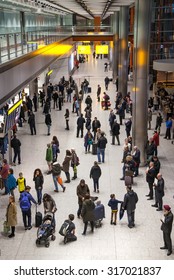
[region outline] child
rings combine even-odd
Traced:
[[[115,194],[111,194],[110,197],[110,199],[108,203],[108,206],[111,207],[111,222],[109,223],[116,225],[117,220],[118,204],[118,203],[122,203],[122,201],[120,201],[115,198]],[[114,223],[113,221],[114,218]]]
[[[19,173],[19,177],[16,182],[16,183],[18,187],[18,190],[20,194],[25,191],[26,184],[26,180],[23,176],[23,173],[21,172]]]

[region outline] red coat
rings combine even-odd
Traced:
[[[153,138],[152,138],[156,146],[159,146],[159,134],[156,132],[153,136]]]

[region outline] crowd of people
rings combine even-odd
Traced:
[[[91,97],[88,93],[89,82],[85,79],[81,89],[83,91],[85,108],[83,113],[80,108],[78,98],[74,92],[73,99],[71,96],[75,88],[75,82],[70,75],[68,82],[63,75],[58,85],[49,84],[45,92],[45,86],[39,95],[40,105],[43,109],[43,113],[45,116],[45,123],[47,127],[47,135],[50,135],[52,122],[51,113],[51,108],[62,110],[62,105],[66,102],[72,102],[72,113],[77,113],[77,118],[76,122],[77,126],[76,137],[81,136],[85,154],[92,153],[97,157],[89,172],[89,176],[93,181],[93,193],[100,193],[100,187],[99,180],[102,175],[102,166],[105,162],[105,153],[108,143],[108,138],[102,128],[102,124],[98,117],[94,116],[92,121],[93,101]],[[110,132],[112,145],[115,145],[115,137],[120,147],[120,126],[125,125],[125,139],[123,147],[122,168],[122,176],[120,179],[125,181],[126,192],[122,200],[116,200],[117,194],[108,194],[108,205],[111,209],[111,214],[110,225],[117,225],[117,214],[119,209],[118,204],[120,204],[120,210],[127,212],[128,224],[129,229],[135,227],[135,213],[136,205],[139,200],[138,195],[132,188],[134,177],[139,176],[139,169],[141,161],[141,155],[138,147],[132,145],[131,128],[132,130],[132,103],[130,91],[124,96],[119,92],[116,93],[115,103],[109,111],[108,120],[108,129]],[[19,201],[25,230],[29,230],[32,228],[31,213],[31,203],[40,205],[43,201],[44,213],[50,212],[55,213],[57,209],[56,204],[52,196],[43,192],[44,176],[40,168],[35,169],[33,175],[37,200],[30,193],[31,187],[26,184],[27,180],[20,171],[19,177],[15,178],[14,171],[9,165],[6,159],[4,159],[0,173],[4,188],[4,195],[10,194],[6,215],[7,224],[11,227],[11,232],[8,237],[11,238],[15,236],[15,228],[17,224],[17,209],[15,199],[16,195],[15,190],[18,186],[19,196]],[[153,200],[155,197],[155,203],[151,205],[158,211],[164,210],[164,220],[162,220],[161,230],[163,231],[164,245],[161,249],[167,249],[167,256],[171,255],[172,251],[171,234],[173,219],[170,205],[163,205],[163,201],[165,185],[164,178],[160,172],[161,164],[158,157],[158,153],[160,129],[163,120],[161,112],[157,112],[156,125],[153,135],[148,139],[146,148],[147,154],[147,162],[146,179],[149,189],[148,200]],[[80,160],[74,148],[70,148],[62,151],[65,155],[62,164],[59,160],[60,147],[58,138],[54,135],[51,142],[47,144],[45,157],[48,167],[47,174],[52,176],[55,194],[59,192],[59,184],[65,193],[66,185],[72,181],[83,175],[77,173]],[[90,221],[91,231],[94,232],[95,220],[94,210],[96,206],[95,201],[97,197],[93,197],[89,188],[84,179],[82,178],[77,186],[76,191],[78,202],[77,217],[83,219],[84,227],[82,234],[86,236],[88,223]],[[36,134],[35,116],[33,112],[37,112],[38,108],[38,96],[35,94],[32,101],[29,96],[23,105],[28,109],[21,111],[24,113],[21,117],[24,123],[26,120],[26,112],[28,115],[28,122],[30,129],[31,135]],[[18,164],[22,164],[21,153],[21,143],[15,133],[11,141],[11,146],[14,151],[13,165],[16,166],[16,159],[18,159]],[[71,230],[69,230],[69,241],[73,241],[77,240],[75,233],[74,214],[70,214],[67,219],[71,225]],[[69,121],[70,113],[67,107],[65,113],[65,129],[70,131]],[[151,130],[152,113],[151,106],[148,109],[148,129]],[[101,91],[101,85],[97,86],[97,100],[100,101]],[[107,90],[110,81],[108,77],[105,78],[105,90]],[[169,126],[164,137],[170,139]],[[67,179],[64,183],[61,175],[63,170]],[[73,177],[70,179],[70,167],[73,171]],[[103,96],[108,95],[104,91]]]

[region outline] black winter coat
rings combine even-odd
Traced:
[[[154,168],[150,168],[149,170],[148,168],[148,171],[146,175],[146,182],[153,184],[155,179],[156,173],[155,169]]]
[[[94,211],[95,206],[94,202],[90,199],[87,199],[83,202],[81,215],[83,219],[83,221],[84,223],[89,221],[93,221],[95,220]]]
[[[101,175],[101,170],[100,166],[96,166],[94,165],[91,169],[90,174],[90,178],[97,179],[99,179]]]
[[[134,211],[136,208],[136,204],[138,201],[138,197],[136,193],[132,190],[130,191],[129,191],[125,194],[123,204],[123,208],[128,211]]]
[[[119,135],[120,133],[120,124],[119,124],[116,122],[115,121],[112,127],[112,134],[115,135]]]

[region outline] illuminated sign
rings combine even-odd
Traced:
[[[78,50],[78,54],[91,54],[91,50],[90,46],[79,45],[78,48],[77,52]]]
[[[95,54],[108,54],[108,45],[97,45],[96,48],[95,52],[97,53]]]

